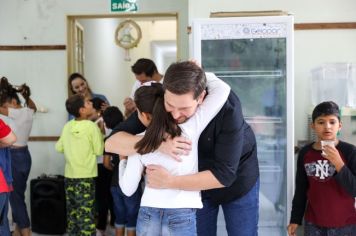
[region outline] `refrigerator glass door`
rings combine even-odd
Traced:
[[[291,168],[287,157],[287,153],[291,146],[288,129],[288,121],[287,115],[292,105],[287,97],[294,94],[287,94],[288,87],[291,79],[288,73],[290,69],[287,64],[289,56],[288,23],[280,23],[276,24],[255,20],[249,24],[249,19],[239,18],[236,23],[230,18],[224,19],[211,19],[207,22],[201,22],[194,25],[193,32],[196,33],[194,39],[195,56],[201,64],[205,71],[213,72],[230,85],[232,90],[238,95],[241,101],[244,116],[246,120],[254,130],[257,141],[260,172],[260,196],[259,235],[266,236],[275,235],[273,236],[286,235],[286,226],[290,209],[286,203],[291,200],[287,194],[288,190],[287,175]],[[218,232],[218,235],[224,235],[224,232]]]

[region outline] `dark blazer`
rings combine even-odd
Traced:
[[[219,112],[202,133],[200,137],[198,147],[199,163],[199,171],[210,170],[212,173],[225,188],[214,189],[202,191],[203,198],[209,198],[217,203],[223,203],[232,201],[243,196],[255,185],[259,175],[259,169],[257,155],[257,149],[255,136],[251,128],[246,122],[243,117],[240,100],[235,93],[231,91],[227,101]]]

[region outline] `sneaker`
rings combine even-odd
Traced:
[[[96,236],[105,236],[105,232],[101,230],[97,229],[96,230]]]
[[[115,236],[115,227],[113,227],[109,225],[108,225],[106,229],[106,235],[109,236]]]

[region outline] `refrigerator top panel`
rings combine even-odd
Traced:
[[[197,19],[193,21],[193,29],[192,33],[193,39],[192,50],[191,52],[195,60],[200,63],[201,61],[201,41],[214,40],[220,41],[229,40],[256,40],[270,38],[268,39],[286,40],[288,55],[293,55],[293,31],[294,29],[293,16],[264,16],[262,17],[237,17],[219,18]],[[293,77],[293,70],[292,66],[293,64],[292,57],[288,57],[287,60],[289,77]]]
[[[253,24],[242,23],[238,24],[232,24],[210,25],[203,25],[201,29],[202,33],[202,40],[217,39],[227,39],[258,38],[281,38],[286,37],[287,33],[286,24],[259,23]]]
[[[246,17],[224,18],[203,19],[194,21],[194,29],[198,29],[201,31],[196,33],[200,34],[200,40],[226,39],[232,39],[255,38],[284,38],[288,36],[290,28],[290,24],[292,24],[292,16],[273,16],[271,17]],[[197,23],[201,27],[196,27]]]

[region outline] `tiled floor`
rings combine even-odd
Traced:
[[[51,235],[45,234],[47,235],[42,234],[32,233],[32,236],[59,236],[57,235]],[[64,234],[63,236],[66,236],[68,234]],[[62,236],[62,235],[61,235],[61,236]]]
[[[227,236],[224,219],[222,213],[222,211],[220,211],[218,219],[217,228],[217,236]],[[42,234],[32,233],[32,236],[67,236],[67,234],[61,235],[51,235],[45,234],[47,235]],[[114,231],[107,229],[106,234],[106,236],[114,236]]]
[[[287,234],[286,230],[279,227],[259,227],[259,236],[286,236]],[[220,209],[218,218],[217,229],[217,236],[227,236],[223,214],[221,209]],[[106,236],[114,236],[114,231],[109,229],[107,229]],[[32,236],[59,236],[59,235],[45,235],[41,234],[33,233]],[[66,236],[66,234],[62,235],[60,235],[60,236]]]
[[[115,232],[113,228],[107,228],[107,231],[105,233],[106,236],[115,236]],[[54,235],[44,234],[32,233],[32,236],[67,236],[67,234],[59,235]]]
[[[108,226],[108,227],[105,233],[106,236],[115,236],[115,233],[114,228],[112,228]],[[52,235],[44,234],[32,233],[32,236],[67,236],[67,234],[59,235]]]

